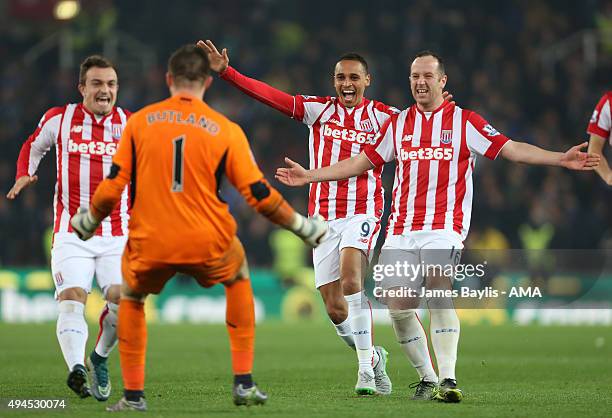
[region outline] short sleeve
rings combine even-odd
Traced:
[[[492,160],[496,159],[503,146],[510,140],[498,131],[483,118],[475,112],[471,112],[466,121],[466,129],[465,133],[467,146],[473,152],[477,154],[482,155]]]
[[[602,97],[595,108],[593,112],[587,128],[587,133],[597,135],[603,138],[609,138],[612,127],[611,108],[611,103],[612,93],[609,92]]]
[[[295,101],[294,118],[302,122],[307,125],[313,125],[332,102],[330,97],[325,97],[301,95],[295,95]]]
[[[395,143],[394,139],[395,135],[395,122],[398,118],[394,115],[385,122],[376,136],[374,145],[368,145],[364,148],[364,152],[368,158],[375,166],[379,166],[383,165],[387,162],[394,160],[395,156]]]

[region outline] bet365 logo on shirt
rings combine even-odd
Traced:
[[[341,127],[335,125],[325,124],[323,131],[323,135],[329,138],[335,139],[339,139],[352,142],[355,142],[359,144],[365,144],[376,145],[376,134],[359,131],[353,129]]]
[[[447,161],[453,160],[453,148],[449,147],[407,147],[400,149],[400,160],[404,161],[413,160],[424,160]]]
[[[92,141],[77,143],[74,140],[70,139],[68,143],[68,151],[71,153],[76,153],[96,155],[107,155],[112,156],[116,153],[117,149],[117,143],[111,142],[96,141]]]

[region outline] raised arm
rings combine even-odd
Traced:
[[[608,185],[612,185],[612,171],[605,156],[604,157],[603,149],[607,139],[595,134],[591,134],[588,149],[589,153],[596,154],[600,156],[599,164],[595,170]]]
[[[600,155],[593,153],[585,153],[580,150],[588,146],[587,142],[574,146],[564,153],[549,151],[524,142],[514,141],[508,141],[501,150],[500,155],[506,159],[515,162],[520,162],[535,165],[561,166],[573,170],[592,170],[596,168],[600,162]]]
[[[220,53],[210,40],[203,41],[201,40],[197,42],[197,46],[203,49],[208,55],[212,71],[218,72],[220,77],[228,82],[246,94],[290,117],[301,120],[299,112],[296,112],[296,101],[295,97],[258,80],[243,75],[229,65],[229,58],[226,47]]]
[[[286,168],[278,168],[274,177],[282,183],[289,186],[301,186],[310,183],[340,180],[358,176],[375,167],[375,166],[367,157],[363,151],[361,153],[351,158],[340,161],[332,165],[318,169],[306,170],[299,164],[286,157],[284,162],[289,166]]]

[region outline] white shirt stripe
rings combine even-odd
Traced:
[[[93,194],[91,179],[92,159],[102,157],[102,173],[104,178],[109,172],[112,162],[112,156],[105,153],[110,149],[98,144],[92,148],[87,147],[86,151],[80,148],[79,144],[83,143],[89,145],[89,141],[110,142],[118,142],[119,139],[112,136],[112,123],[113,117],[117,121],[116,116],[110,115],[105,118],[102,138],[94,138],[94,122],[92,117],[88,112],[80,110],[78,104],[68,104],[63,110],[63,114],[57,115],[45,122],[44,128],[49,122],[62,121],[55,126],[51,123],[50,127],[55,127],[51,133],[45,131],[45,138],[53,134],[57,148],[56,166],[58,174],[58,179],[55,186],[54,202],[55,232],[65,232],[69,231],[70,209],[70,201],[77,202],[79,207],[86,208],[90,205]],[[127,234],[128,210],[128,194],[126,189],[122,195],[120,210],[121,225],[123,232]],[[102,236],[109,236],[113,235],[111,217],[102,221]],[[35,139],[30,152],[34,151],[34,155],[30,157],[29,165],[32,164],[32,158],[41,158],[44,153],[40,154],[39,149],[43,144],[37,144]],[[123,127],[127,119],[127,115],[123,110],[116,108]],[[78,167],[74,165],[72,174],[70,170],[70,164],[71,158],[73,164],[78,161]],[[75,190],[71,185],[78,185],[78,196],[74,196]],[[71,152],[70,145],[71,139],[73,143]],[[63,209],[59,212],[60,204]],[[37,169],[37,162],[33,168]]]
[[[419,160],[413,160],[410,165],[409,176],[409,191],[408,196],[401,197],[407,199],[407,215],[403,230],[405,234],[410,231],[415,212],[416,196],[416,192],[418,180],[418,172]],[[422,114],[416,111],[412,141],[411,142],[412,147],[417,148],[420,146],[422,129]],[[399,214],[399,206],[398,208],[398,216]]]
[[[503,146],[509,139],[497,131],[479,115],[450,104],[445,104],[436,111],[424,116],[414,106],[398,115],[395,126],[389,125],[378,146],[367,150],[370,159],[378,162],[396,160],[397,164],[394,186],[395,199],[392,203],[392,212],[389,222],[389,233],[395,235],[409,235],[413,229],[431,230],[436,216],[436,199],[438,178],[442,160],[450,158],[449,152],[453,152],[449,167],[449,175],[446,193],[446,208],[441,208],[437,216],[444,219],[444,230],[454,232],[454,223],[458,223],[456,232],[464,239],[467,235],[471,219],[473,188],[472,178],[475,159],[477,154],[494,159]],[[452,117],[452,135],[442,130],[443,115],[449,111],[454,113],[445,117]],[[431,117],[431,138],[423,138],[423,125],[425,117]],[[419,165],[429,163],[428,178],[419,178]],[[418,212],[423,221],[413,225],[416,212],[415,204],[418,199],[426,208],[420,207]],[[458,203],[457,185],[465,182],[465,192]],[[457,204],[461,206],[462,214],[455,219],[454,209]],[[461,156],[461,149],[466,146],[471,151]],[[402,229],[398,227],[398,221],[405,219]],[[418,183],[422,186],[427,179],[427,186],[417,190]],[[403,138],[404,130],[413,137]],[[467,167],[465,172],[459,173],[460,166]],[[442,143],[443,139],[449,139],[451,144]],[[394,146],[393,154],[389,153],[392,142]],[[407,177],[405,171],[409,166],[409,172]],[[406,181],[409,182],[406,193]],[[407,122],[412,126],[404,126]]]
[[[77,105],[74,104],[69,104],[66,108],[61,128],[60,139],[62,146],[62,196],[60,197],[63,206],[64,206],[60,216],[59,231],[64,232],[68,231],[68,226],[70,217],[69,212],[69,198],[70,194],[69,185],[69,155],[68,144],[70,137],[70,132],[72,124],[72,118]]]
[[[343,142],[351,141],[349,158],[358,154],[363,150],[366,140],[371,142],[381,125],[393,114],[398,110],[370,100],[365,106],[345,109],[336,98],[330,98],[302,96],[301,101],[304,107],[304,116],[302,121],[310,127],[309,143],[310,147],[310,168],[320,168],[324,159],[332,164],[339,161]],[[383,213],[375,213],[378,209],[382,209],[383,203],[382,188],[377,186],[377,178],[371,169],[368,173],[367,182],[363,180],[349,179],[339,190],[338,182],[327,182],[328,193],[324,193],[322,188],[325,183],[311,185],[310,194],[314,198],[310,203],[314,214],[320,214],[323,201],[327,207],[327,219],[331,220],[340,217],[350,216],[363,211],[379,218]],[[341,138],[324,135],[325,129],[343,132]],[[346,127],[346,114],[353,116],[354,128]],[[338,195],[346,196],[346,201],[339,206],[337,200]],[[318,149],[315,156],[314,144]],[[344,211],[344,203],[346,203],[346,211]],[[328,148],[324,148],[327,142]]]
[[[453,215],[456,196],[456,188],[458,176],[458,164],[459,152],[455,151],[453,154],[453,158],[449,168],[449,179],[447,193],[447,205],[445,219],[445,229],[453,229]],[[453,149],[456,150],[460,150],[461,146],[461,134],[462,112],[461,108],[456,107],[454,112],[452,129],[453,129],[452,139]]]
[[[395,199],[392,203],[392,213],[390,217],[389,230],[393,230],[398,219],[402,192],[400,188],[403,183],[402,180],[405,174],[405,166],[396,160],[396,166],[397,164],[393,188],[395,195]],[[395,134],[393,138],[394,140],[395,149],[401,149],[402,134],[404,130],[404,126],[406,121],[406,117],[399,117],[397,120],[397,124]]]
[[[438,179],[439,161],[434,159],[430,161],[428,186],[426,200],[426,211],[424,221],[424,230],[430,230],[432,226],[433,220],[435,213],[435,206],[436,192]],[[440,139],[442,124],[442,119],[444,110],[434,113],[432,128],[431,147],[434,148],[440,146]]]

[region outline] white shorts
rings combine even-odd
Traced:
[[[430,231],[413,231],[403,235],[387,235],[382,249],[412,250],[429,249],[459,249],[463,249],[464,246],[460,235],[454,231],[438,230]]]
[[[122,281],[121,266],[121,260],[124,248],[127,240],[127,236],[115,237],[105,237],[95,236],[87,241],[82,241],[74,233],[55,233],[53,247],[51,251],[51,264],[52,274],[56,290],[56,297],[65,289],[77,287],[91,293],[94,274],[98,285],[105,295],[110,285],[120,285]]]
[[[319,246],[313,250],[313,261],[315,277],[315,286],[317,288],[340,279],[340,253],[342,249],[349,247],[358,249],[363,251],[370,261],[371,260],[378,235],[380,231],[380,220],[370,215],[362,214],[345,218],[328,221],[329,229],[328,237]]]
[[[420,270],[402,270],[402,273],[407,271],[409,274],[392,277],[385,275],[384,279],[378,284],[385,288],[401,286],[417,287],[422,285],[425,276],[424,272],[431,271],[436,272],[449,271],[459,264],[462,250],[464,246],[460,235],[453,231],[437,230],[439,231],[416,231],[403,235],[388,235],[382,248],[378,264],[375,268],[382,272],[385,265],[406,265],[420,266]],[[416,271],[418,275],[411,274]],[[436,266],[441,266],[436,271]],[[429,265],[430,270],[426,270]]]

